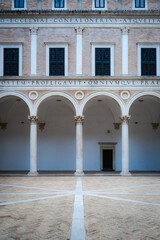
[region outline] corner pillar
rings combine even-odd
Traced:
[[[38,117],[36,116],[29,116],[28,118],[30,121],[30,172],[27,174],[30,176],[36,176],[38,175],[37,168],[37,127]]]
[[[126,115],[125,116],[121,116],[122,124],[122,168],[121,175],[131,175],[129,171],[129,126],[128,128],[129,121],[131,117],[132,116]]]
[[[76,132],[76,170],[75,175],[84,175],[83,170],[83,126],[84,116],[75,116]]]

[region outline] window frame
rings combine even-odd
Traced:
[[[24,0],[24,7],[22,8],[16,8],[15,5],[15,0],[12,0],[12,10],[26,10],[27,9],[26,5],[27,7],[26,1],[28,0]]]
[[[19,50],[19,61],[18,59],[19,70],[18,68],[19,75],[16,76],[22,76],[22,44],[0,44],[0,57],[2,60],[2,64],[0,64],[0,76],[4,76],[4,48],[18,48]],[[8,75],[8,77],[15,76],[13,75]]]
[[[138,54],[137,52],[138,58],[137,64],[138,76],[145,77],[156,76],[160,76],[160,63],[159,58],[160,52],[160,48],[158,42],[157,44],[155,43],[146,44],[148,43],[141,43],[143,44],[138,44],[138,49],[137,47]],[[141,70],[142,65],[141,56],[141,49],[143,48],[156,48],[156,75],[141,75],[141,72],[142,68]]]
[[[53,77],[58,77],[55,75],[49,75],[50,71],[49,72],[50,64],[50,58],[49,51],[50,53],[49,49],[52,48],[64,48],[64,75],[62,76],[61,74],[62,78],[63,76],[68,76],[68,43],[49,43],[47,44],[46,45],[46,76]]]
[[[105,4],[104,8],[100,8],[99,6],[99,8],[95,7],[95,0],[92,0],[92,10],[99,10],[97,11],[101,10],[101,11],[105,10],[103,11],[107,10],[107,0],[104,0],[104,6]]]
[[[67,0],[64,0],[64,8],[56,8],[55,5],[55,0],[52,0],[52,10],[58,10],[56,11],[61,10],[67,10]]]
[[[143,8],[136,8],[135,6],[136,2],[135,1],[137,0],[133,0],[132,5],[132,10],[148,10],[147,1],[148,0],[144,0],[145,2],[145,7]]]
[[[96,70],[95,65],[96,65],[95,50],[97,48],[110,48],[110,75],[105,75],[102,77],[109,76],[114,76],[114,43],[92,43],[92,76],[94,76],[98,77],[98,76],[94,74],[96,74]],[[101,76],[100,74],[99,76]]]

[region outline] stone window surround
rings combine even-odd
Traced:
[[[107,0],[105,0],[105,7],[103,8],[96,8],[95,5],[95,0],[92,0],[92,10],[103,10],[101,11],[106,10],[107,10]]]
[[[49,73],[49,49],[52,48],[64,48],[65,54],[65,59],[64,57],[65,64],[64,62],[65,71],[65,75],[63,76],[68,76],[68,43],[45,43],[46,45],[46,76],[50,76]]]
[[[132,10],[148,10],[147,1],[148,0],[145,0],[145,8],[136,8],[135,5],[135,0],[132,0]]]
[[[0,65],[0,76],[4,76],[4,48],[19,48],[19,75],[17,76],[22,76],[22,43],[3,43],[5,44],[0,43],[0,59],[2,59],[2,61]]]
[[[141,48],[156,48],[156,76],[160,76],[160,62],[159,57],[160,53],[160,49],[159,45],[160,45],[159,43],[137,43],[137,53],[138,59],[137,64],[138,76],[141,76]]]
[[[27,7],[26,1],[28,0],[24,0],[24,8],[15,8],[14,5],[14,0],[12,0],[12,10],[26,10],[27,8]]]
[[[52,10],[58,10],[56,11],[61,10],[67,10],[67,0],[64,0],[64,8],[55,8],[54,4],[55,6],[54,2],[55,4],[55,0],[52,0]]]
[[[92,76],[95,76],[95,48],[110,48],[110,57],[111,57],[110,61],[110,65],[111,69],[110,72],[110,76],[114,76],[114,45],[116,44],[112,43],[91,43],[92,45]]]

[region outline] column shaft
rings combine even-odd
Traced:
[[[121,175],[130,175],[129,170],[129,133],[128,122],[130,118],[130,116],[123,116],[121,117],[122,123],[122,170]]]
[[[30,171],[28,175],[35,175],[39,174],[37,172],[37,120],[38,120],[36,116],[30,116],[29,119],[31,123],[30,124]]]
[[[77,116],[75,117],[76,125],[76,173],[74,174],[78,175],[82,175],[83,173],[83,118],[84,120],[83,116]]]

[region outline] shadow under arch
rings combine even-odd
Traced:
[[[33,108],[32,103],[24,94],[17,92],[3,92],[1,93],[0,94],[0,99],[11,96],[20,98],[21,99],[25,102],[28,107],[30,115],[34,114],[33,113]]]
[[[35,103],[34,110],[34,115],[37,115],[39,108],[42,102],[43,102],[49,98],[56,96],[58,97],[62,97],[68,100],[71,104],[73,110],[75,114],[77,113],[78,109],[78,105],[74,99],[69,95],[65,93],[57,92],[51,92],[53,93],[49,93],[45,94],[39,98],[37,102]]]
[[[118,105],[120,107],[120,111],[122,115],[125,113],[125,107],[122,101],[115,95],[111,93],[99,92],[95,92],[97,93],[93,93],[87,96],[82,103],[79,109],[79,110],[78,114],[81,115],[85,114],[84,113],[85,108],[88,102],[93,99],[97,97],[103,96],[104,97],[113,99]]]
[[[138,98],[146,96],[146,97],[149,96],[157,98],[160,100],[160,94],[155,92],[140,92],[142,93],[135,94],[128,103],[126,109],[126,115],[128,115],[130,111],[131,107]]]

